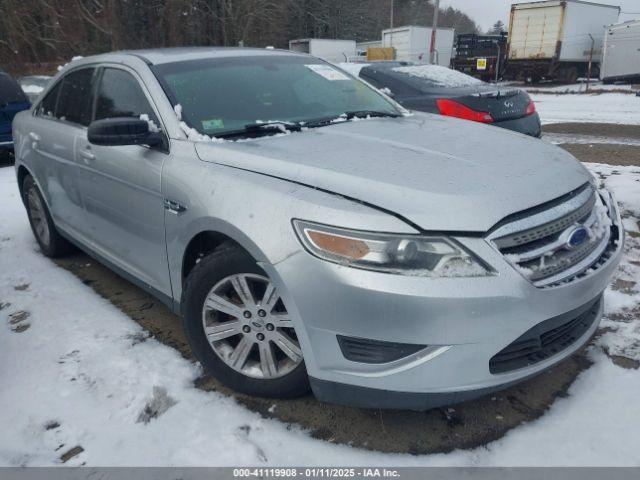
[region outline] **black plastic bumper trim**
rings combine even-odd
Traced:
[[[390,409],[424,411],[436,408],[460,403],[478,398],[488,394],[502,390],[535,376],[537,373],[516,381],[476,390],[441,393],[423,393],[390,391],[345,384],[318,379],[310,377],[310,384],[315,397],[320,401],[360,408]]]
[[[387,363],[401,359],[426,348],[426,345],[409,344],[383,341],[374,340],[370,339],[337,335],[337,339],[343,356],[348,360],[360,363],[375,364],[380,364]]]
[[[570,347],[586,333],[598,319],[602,298],[600,294],[597,298],[578,308],[542,322],[531,328],[491,358],[489,363],[490,373],[495,374],[505,373],[532,366],[553,357]]]

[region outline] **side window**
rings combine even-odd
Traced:
[[[59,94],[60,90],[61,80],[49,91],[45,97],[40,103],[37,109],[36,114],[39,116],[51,117],[55,117],[56,111],[56,107]]]
[[[84,68],[70,73],[63,78],[60,90],[55,116],[63,120],[84,126],[88,126],[91,121],[92,93],[92,82],[95,70],[94,68]]]
[[[105,68],[100,83],[97,96],[96,105],[95,120],[118,117],[134,117],[138,118],[142,115],[148,116],[148,119],[158,126],[159,122],[140,85],[133,75],[121,69],[109,68]]]

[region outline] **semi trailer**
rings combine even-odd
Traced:
[[[600,77],[604,83],[625,82],[636,82],[640,83],[640,20],[634,20],[609,26],[606,31],[604,41],[603,59],[600,73]]]
[[[547,0],[512,4],[509,25],[507,78],[518,78],[534,83],[543,79],[575,82],[577,77],[587,76],[590,62],[592,76],[598,76],[601,61],[605,27],[618,21],[620,7],[579,0]]]

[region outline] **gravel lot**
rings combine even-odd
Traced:
[[[543,126],[543,138],[559,145],[584,162],[605,163],[616,165],[640,165],[640,125],[626,125],[591,123],[557,123]]]

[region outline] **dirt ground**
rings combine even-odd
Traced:
[[[242,404],[266,417],[271,417],[308,429],[313,436],[327,441],[386,452],[394,452],[418,454],[450,451],[454,449],[475,447],[501,437],[509,430],[524,422],[540,417],[557,397],[566,395],[566,391],[579,373],[590,365],[582,350],[538,377],[494,395],[448,408],[437,409],[426,412],[366,410],[319,403],[311,395],[293,400],[277,400],[248,397],[231,392],[209,377],[200,378],[196,383],[197,388],[233,396]],[[186,358],[193,360],[181,328],[181,320],[157,300],[83,254],[77,253],[56,263],[70,271],[142,326],[149,334],[133,341],[140,342],[152,337],[178,350]],[[583,161],[640,165],[640,150],[638,146],[615,143],[600,143],[603,136],[613,141],[640,140],[640,126],[628,126],[592,124],[558,124],[545,127],[545,134]],[[584,136],[598,138],[598,142],[591,143]],[[577,135],[579,143],[569,143]]]
[[[583,162],[606,163],[617,165],[633,165],[640,166],[640,125],[624,125],[589,123],[561,123],[543,126],[543,138],[557,144],[571,153]]]
[[[211,377],[200,378],[195,384],[199,388],[234,396],[242,404],[266,417],[271,417],[306,428],[314,436],[328,441],[387,452],[419,453],[445,452],[458,448],[471,448],[501,437],[508,430],[522,423],[540,417],[557,396],[563,396],[578,373],[590,364],[582,351],[536,378],[492,396],[452,407],[424,412],[367,410],[324,404],[317,401],[310,395],[299,399],[289,400],[264,399],[236,394],[223,387]],[[70,271],[145,328],[152,337],[180,351],[184,357],[193,360],[181,328],[181,320],[159,301],[83,254],[78,253],[70,257],[56,261],[60,266]],[[137,338],[136,343],[147,338]]]

